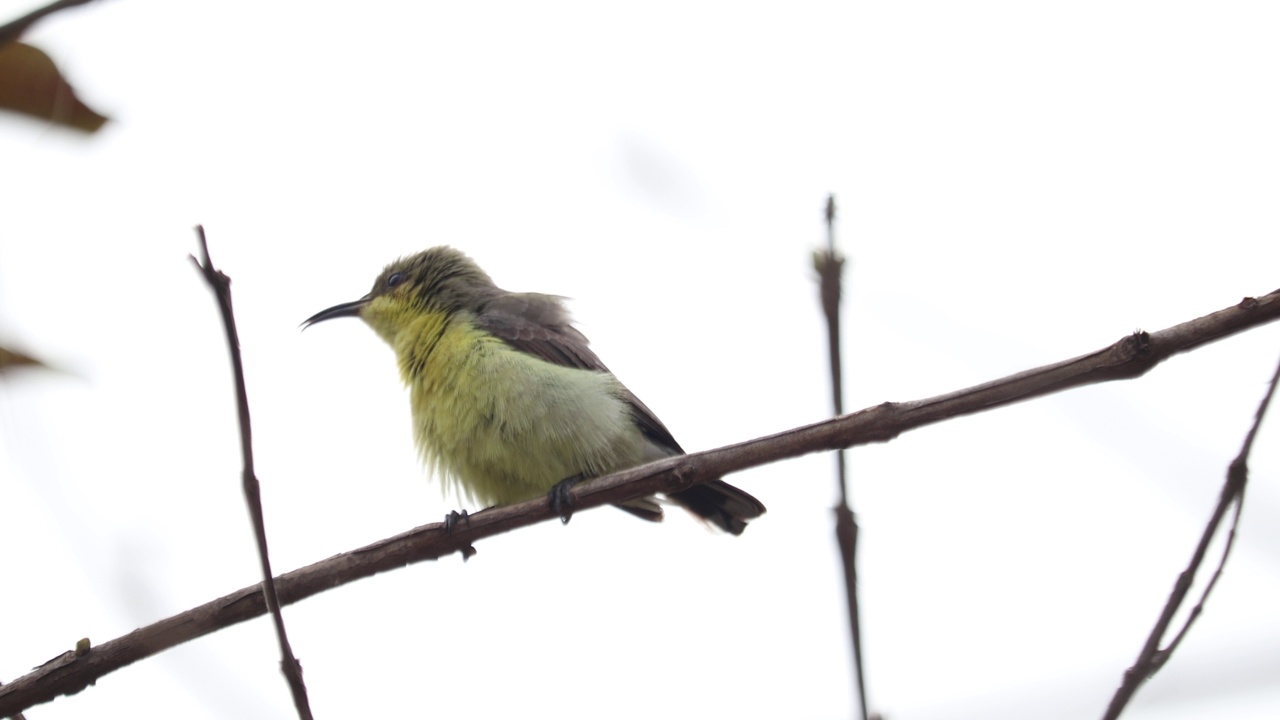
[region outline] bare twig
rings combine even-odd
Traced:
[[[1139,377],[1167,358],[1280,318],[1280,290],[1152,334],[1138,332],[1098,351],[951,393],[904,403],[886,403],[846,415],[751,441],[664,460],[584,482],[572,491],[579,510],[660,493],[676,492],[726,474],[801,455],[890,440],[905,431],[1071,388],[1106,381]],[[173,646],[266,612],[262,588],[256,584],[100,645],[79,657],[68,652],[0,688],[0,718],[64,694],[77,693],[108,673]],[[277,577],[280,602],[288,604],[351,581],[466,549],[480,539],[557,517],[543,497],[517,504],[480,511],[448,532],[442,523],[431,524]]]
[[[35,10],[15,20],[0,26],[0,46],[15,40],[33,24],[39,20],[53,13],[66,8],[86,4],[93,0],[58,0],[48,5]]]
[[[844,450],[835,451],[840,500],[833,509],[836,518],[835,532],[844,572],[855,681],[858,692],[859,717],[866,720],[868,715],[860,629],[860,612],[857,588],[856,552],[859,527],[851,505]],[[842,368],[839,312],[842,292],[842,274],[844,259],[836,253],[834,223],[836,212],[834,195],[828,195],[825,213],[828,237],[827,250],[814,253],[814,264],[819,276],[821,301],[828,328],[829,355],[834,413],[838,416],[843,414]]]
[[[263,578],[262,588],[265,594],[265,603],[272,616],[282,655],[282,670],[288,682],[299,717],[303,720],[311,720],[312,716],[300,665],[293,653],[287,635],[270,565],[259,483],[254,470],[251,423],[243,365],[231,298],[230,278],[215,268],[211,260],[203,227],[196,226],[202,259],[191,258],[216,296],[223,322],[232,363],[236,394],[243,463],[242,484],[253,525]]]
[[[1199,616],[1210,593],[1220,578],[1233,545],[1240,519],[1248,475],[1247,462],[1258,430],[1280,379],[1280,363],[1256,412],[1253,424],[1247,434],[1240,452],[1230,464],[1218,502],[1194,552],[1188,567],[1180,574],[1162,612],[1134,664],[1126,672],[1104,715],[1104,720],[1113,720],[1118,717],[1144,681],[1151,677],[1163,667],[1186,635],[1192,624]],[[1182,627],[1166,648],[1160,648],[1160,642],[1167,632],[1177,611],[1189,592],[1211,542],[1229,509],[1234,509],[1230,528],[1217,566],[1194,608],[1189,613]]]

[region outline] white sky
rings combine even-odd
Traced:
[[[99,643],[254,582],[257,570],[241,495],[230,376],[214,302],[188,261],[196,222],[207,225],[215,262],[233,277],[275,568],[282,572],[440,518],[455,506],[419,468],[391,351],[355,320],[297,331],[312,312],[362,295],[387,261],[444,242],[465,249],[505,288],[565,294],[599,354],[693,451],[813,422],[829,414],[824,338],[808,254],[823,242],[822,202],[837,193],[841,247],[851,258],[845,307],[847,408],[942,393],[1098,348],[1138,328],[1157,330],[1280,287],[1280,42],[1280,8],[1267,2],[885,3],[645,3],[621,10],[598,3],[274,3],[112,0],[50,18],[28,35],[112,123],[94,138],[0,116],[0,340],[30,349],[66,370],[0,384],[0,679],[11,680],[87,636]],[[872,707],[897,720],[1099,717],[1196,542],[1280,351],[1280,327],[1267,327],[1170,361],[1141,380],[1093,387],[910,433],[849,455],[860,522],[865,649]],[[832,459],[815,456],[730,477],[770,507],[741,539],[714,535],[680,514],[654,527],[607,508],[480,543],[478,556],[410,566],[288,607],[286,617],[318,718],[463,716],[849,718],[853,707],[842,593],[831,529]],[[1280,456],[1274,419],[1259,437],[1239,545],[1206,612],[1172,662],[1140,694],[1129,719],[1270,718],[1280,716]],[[259,619],[139,663],[29,714],[28,718],[292,718],[269,623]],[[5,20],[39,3],[0,2]]]

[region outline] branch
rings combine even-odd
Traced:
[[[1279,363],[1256,413],[1254,421],[1236,458],[1230,463],[1219,500],[1187,567],[1179,576],[1162,612],[1134,664],[1126,672],[1104,715],[1104,720],[1116,720],[1142,683],[1161,669],[1185,637],[1192,624],[1199,616],[1210,593],[1220,578],[1233,545],[1241,514],[1248,474],[1247,462],[1257,433],[1280,378]],[[1178,609],[1186,598],[1207,552],[1210,543],[1226,514],[1234,506],[1232,521],[1218,565],[1195,606],[1190,612],[1183,625],[1167,648],[1159,648],[1160,642],[1168,630]]]
[[[19,712],[9,716],[8,720],[26,720],[25,715]],[[2,682],[0,682],[0,686],[4,686]]]
[[[861,639],[856,556],[859,527],[852,507],[843,449],[835,452],[839,499],[833,510],[836,518],[835,535],[840,552],[845,583],[848,617],[853,658],[854,679],[858,694],[858,717],[865,720],[869,717]],[[814,265],[819,277],[821,302],[828,329],[829,361],[832,380],[833,408],[837,416],[843,414],[843,391],[839,311],[842,291],[842,272],[845,259],[836,253],[834,223],[836,215],[834,196],[829,194],[825,210],[828,241],[827,250],[814,253]]]
[[[58,0],[49,5],[35,10],[22,17],[0,26],[0,46],[14,41],[33,24],[43,18],[60,10],[80,5],[86,4],[92,0]]]
[[[886,403],[833,419],[738,444],[664,460],[584,482],[573,489],[576,508],[583,509],[661,493],[671,493],[740,470],[807,454],[890,440],[905,431],[1083,385],[1139,377],[1167,358],[1280,318],[1279,290],[1259,298],[1247,298],[1239,304],[1155,333],[1138,332],[1098,351],[951,393],[904,403]],[[254,585],[97,646],[79,656],[69,651],[0,689],[0,718],[64,694],[78,692],[108,673],[186,641],[265,613],[261,587]],[[477,512],[446,533],[443,523],[433,523],[282,575],[275,580],[281,603],[288,604],[364,577],[460,551],[472,551],[473,541],[557,517],[543,497],[521,503]]]
[[[198,225],[196,229],[201,251],[201,259],[191,258],[215,295],[223,322],[234,376],[243,464],[242,485],[252,522],[263,579],[262,587],[265,594],[265,603],[271,614],[282,656],[281,668],[289,686],[295,706],[301,720],[313,720],[300,665],[293,653],[287,634],[271,570],[259,481],[254,470],[251,423],[243,365],[232,303],[229,277],[213,266],[203,227]]]

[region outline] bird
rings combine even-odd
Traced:
[[[409,390],[416,446],[427,466],[468,500],[490,506],[507,505],[545,495],[565,523],[572,514],[570,488],[579,481],[685,453],[656,415],[618,380],[590,348],[587,338],[575,328],[562,296],[512,292],[499,288],[474,260],[451,246],[438,246],[396,260],[382,269],[369,293],[357,300],[329,307],[302,322],[304,328],[335,318],[358,317],[393,348],[402,380]],[[758,499],[718,478],[666,496],[668,500],[723,531],[736,535],[767,510]],[[664,510],[654,496],[616,505],[645,520],[661,521]]]

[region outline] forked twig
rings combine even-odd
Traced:
[[[1280,378],[1280,363],[1278,363],[1267,390],[1256,412],[1253,424],[1247,434],[1240,452],[1229,465],[1226,477],[1218,502],[1187,567],[1179,576],[1165,606],[1134,664],[1126,672],[1104,715],[1104,720],[1116,720],[1142,683],[1161,669],[1184,638],[1193,623],[1199,616],[1210,593],[1220,578],[1233,545],[1241,514],[1248,474],[1247,462],[1257,433]],[[1233,508],[1232,520],[1218,565],[1195,606],[1190,612],[1181,628],[1167,647],[1161,648],[1160,643],[1190,590],[1210,544],[1228,510]]]

